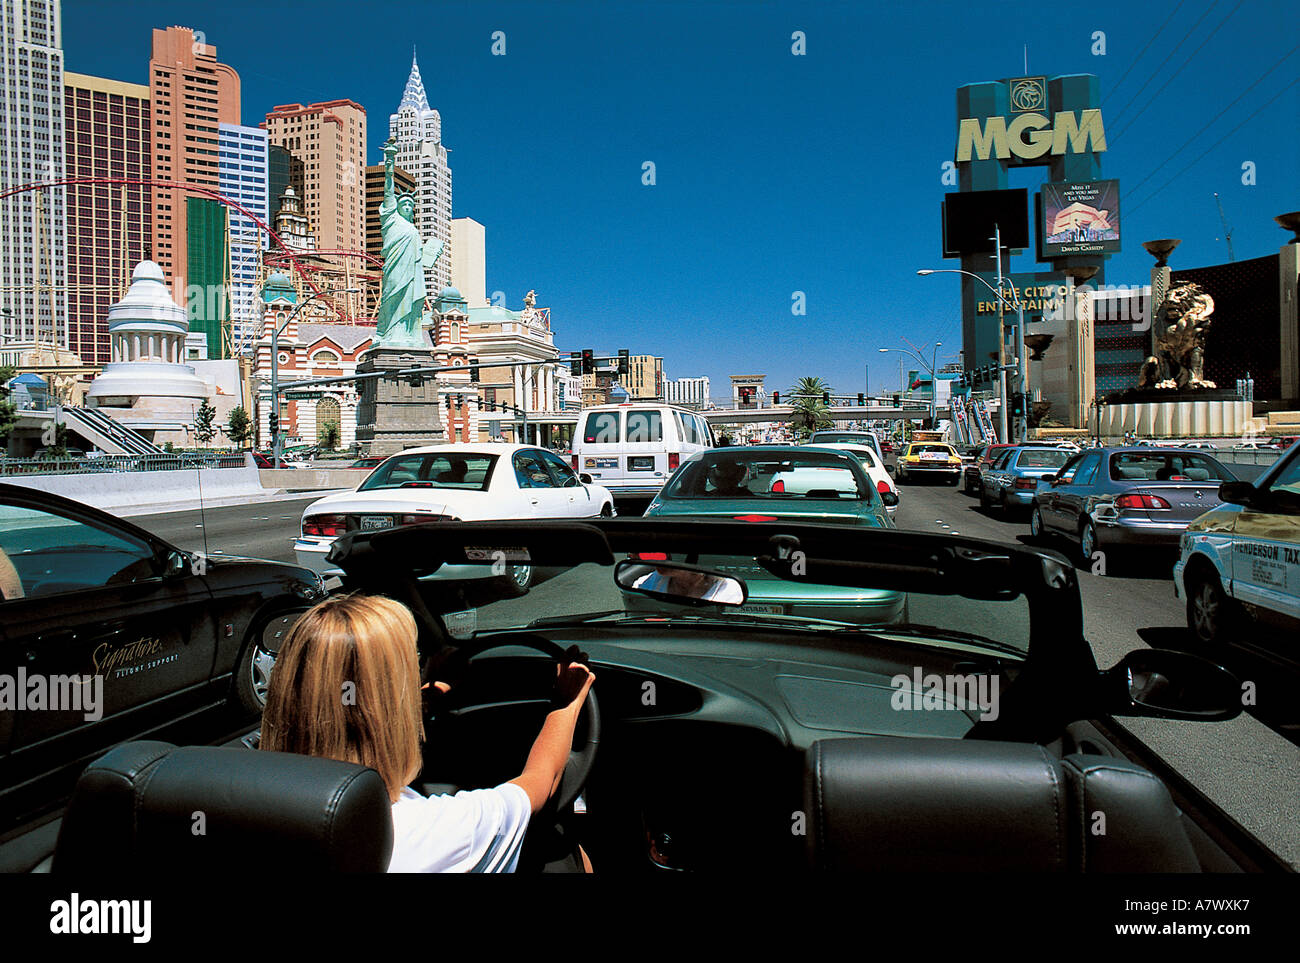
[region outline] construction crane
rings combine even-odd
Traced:
[[[1214,195],[1219,212],[1224,231],[1224,239],[1227,245],[1229,262],[1233,262],[1235,259],[1232,246],[1232,232],[1227,223],[1223,207],[1218,193],[1216,191]]]

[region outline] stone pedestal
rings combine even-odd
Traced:
[[[362,450],[371,455],[387,456],[407,448],[446,442],[446,430],[441,419],[437,380],[430,374],[417,387],[405,379],[373,378],[359,382],[360,401],[357,412],[357,441]],[[380,347],[371,350],[356,367],[356,374],[434,366],[432,349]]]

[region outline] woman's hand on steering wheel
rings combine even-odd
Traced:
[[[595,675],[585,664],[589,656],[579,650],[577,646],[571,646],[565,651],[563,659],[557,662],[556,671],[555,700],[557,708],[571,708],[576,712],[580,710],[595,679]]]

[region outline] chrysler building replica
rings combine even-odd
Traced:
[[[426,290],[431,301],[441,290],[451,285],[451,221],[452,187],[446,149],[441,142],[441,121],[439,111],[430,107],[414,54],[412,68],[397,112],[389,116],[389,135],[399,148],[395,164],[415,177],[417,198],[416,221],[422,239],[436,238],[443,243],[443,256],[426,271]]]

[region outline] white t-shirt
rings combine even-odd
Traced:
[[[469,790],[450,795],[423,797],[406,786],[392,808],[394,827],[394,847],[388,871],[428,873],[459,872],[514,872],[531,814],[531,804],[525,789],[515,784],[507,783],[491,789]]]

